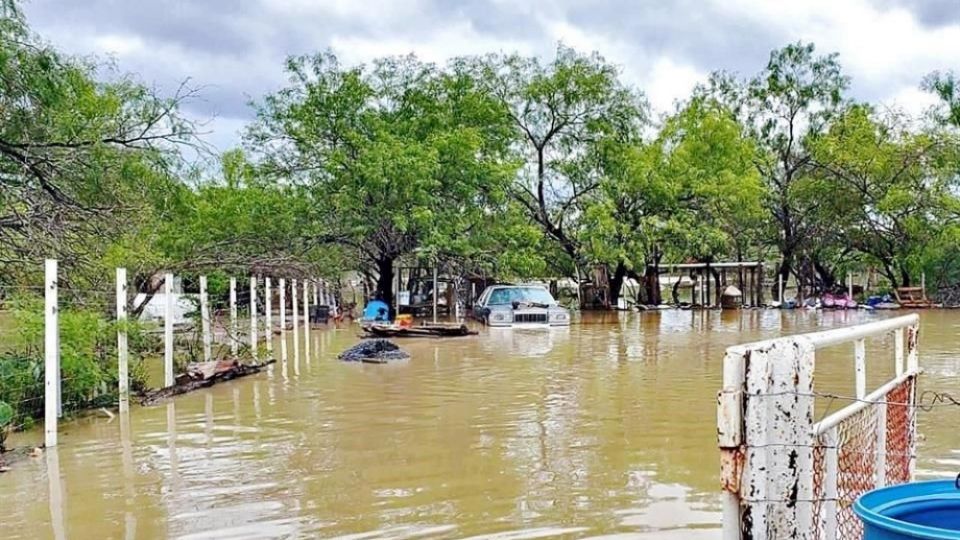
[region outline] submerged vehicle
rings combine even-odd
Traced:
[[[570,326],[570,314],[568,310],[560,306],[547,289],[540,285],[493,285],[486,288],[475,304],[473,313],[474,317],[492,327],[532,326]]]

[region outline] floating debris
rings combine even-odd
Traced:
[[[140,399],[141,405],[152,405],[169,398],[203,388],[209,387],[217,383],[234,379],[258,373],[267,366],[276,362],[275,358],[259,364],[242,364],[235,358],[207,362],[193,363],[188,366],[186,372],[177,376],[175,385],[146,392]]]
[[[371,339],[360,343],[352,347],[341,353],[337,358],[343,361],[371,363],[385,363],[395,360],[402,360],[409,359],[410,355],[401,349],[395,344],[385,339]]]
[[[428,324],[423,324],[419,326],[404,326],[393,324],[381,324],[374,323],[362,325],[362,328],[366,334],[365,338],[369,336],[378,337],[459,337],[473,335],[477,335],[478,331],[473,331],[463,324],[444,324],[440,323]]]

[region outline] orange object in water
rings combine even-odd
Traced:
[[[398,327],[405,328],[409,328],[413,326],[413,316],[409,314],[404,314],[402,315],[397,315],[395,322]]]

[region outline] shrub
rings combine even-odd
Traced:
[[[59,316],[61,387],[61,401],[65,412],[116,403],[117,395],[117,361],[116,340],[117,324],[98,310],[65,307]],[[10,350],[0,355],[0,402],[6,403],[12,410],[9,425],[16,427],[30,427],[33,419],[42,416],[44,396],[44,323],[41,299],[34,297],[16,298],[8,303],[12,310],[16,337]],[[130,355],[131,388],[135,390],[144,388],[145,372],[137,353],[147,348],[150,338],[135,320],[126,323]]]

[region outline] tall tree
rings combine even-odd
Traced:
[[[952,221],[948,209],[958,183],[955,166],[950,166],[948,137],[937,128],[918,132],[910,129],[909,120],[895,113],[877,114],[869,106],[859,105],[851,108],[835,120],[830,129],[811,146],[814,164],[833,185],[821,189],[817,195],[828,199],[841,207],[834,213],[836,229],[843,233],[843,241],[868,257],[878,265],[892,286],[910,286],[912,273],[918,268],[924,251]]]
[[[479,89],[470,75],[459,70],[444,71],[410,57],[379,59],[370,66],[343,67],[331,53],[289,59],[288,64],[292,85],[266,98],[258,110],[258,123],[249,131],[248,144],[263,154],[265,169],[277,178],[304,186],[313,207],[315,240],[350,247],[376,275],[378,293],[391,305],[394,265],[399,257],[413,253],[431,253],[450,248],[452,240],[476,228],[490,225],[516,167],[507,157],[508,128],[501,106]]]
[[[108,83],[98,81],[94,73],[105,66],[64,56],[31,34],[13,1],[2,2],[4,16],[0,22],[0,210],[0,261],[8,278],[13,267],[25,267],[45,257],[58,257],[67,270],[97,266],[111,242],[127,234],[152,213],[152,207],[165,193],[177,189],[179,160],[176,149],[182,145],[199,145],[194,126],[177,113],[179,105],[194,93],[184,86],[171,98],[162,98],[124,74],[118,74]],[[69,272],[75,280],[78,272]]]
[[[647,118],[647,104],[639,93],[623,85],[619,78],[619,70],[596,53],[585,55],[560,45],[553,60],[544,63],[538,58],[515,55],[495,55],[469,60],[487,89],[504,107],[513,126],[514,148],[526,164],[510,187],[511,195],[542,230],[576,264],[580,259],[582,242],[580,222],[584,200],[602,185],[599,167],[601,147],[607,141],[627,141],[636,139]]]
[[[778,273],[786,279],[795,271],[798,259],[822,231],[824,224],[816,218],[823,199],[803,185],[811,168],[810,143],[823,133],[846,105],[844,94],[850,81],[843,73],[836,54],[817,55],[813,44],[795,43],[772,52],[766,68],[750,81],[738,81],[724,74],[716,74],[711,81],[711,91],[736,111],[758,144],[759,151],[754,163],[767,188],[766,208],[778,228],[771,239],[780,252],[781,260]]]

